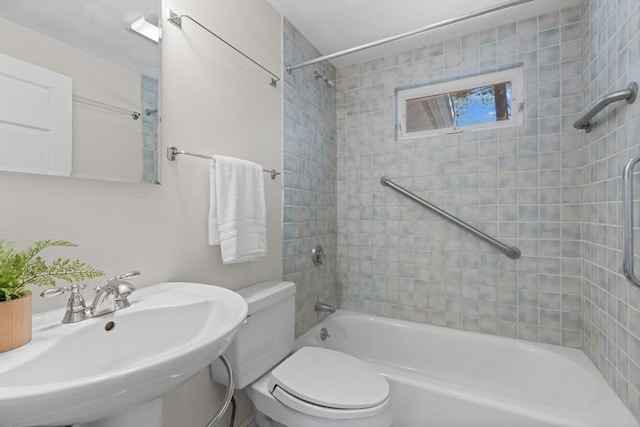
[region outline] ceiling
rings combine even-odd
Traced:
[[[160,12],[160,0],[0,0],[0,16],[86,50],[92,51],[113,62],[123,64],[149,75],[159,74],[160,66],[160,46],[128,30],[131,22],[143,14],[152,22]],[[289,20],[323,55],[329,54],[468,14],[505,3],[505,0],[267,0],[278,12]],[[430,43],[516,21],[580,3],[583,0],[534,0],[528,3],[406,39],[331,60],[338,67],[356,64]],[[208,0],[213,1],[241,1],[237,0]]]
[[[466,15],[484,9],[506,3],[506,0],[267,0],[279,13],[285,17],[324,55],[336,52],[420,28],[449,19]],[[330,62],[339,67],[355,64],[413,48],[429,43],[445,40],[455,36],[475,32],[524,19],[562,8],[579,4],[582,0],[534,0],[534,1],[498,12],[399,41],[334,59]]]

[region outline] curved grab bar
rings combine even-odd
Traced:
[[[503,253],[511,259],[516,259],[521,256],[521,252],[519,248],[506,245],[476,228],[463,221],[424,199],[416,195],[410,191],[395,183],[387,176],[381,176],[380,183],[384,186],[388,186],[417,202],[423,206],[431,210],[443,218],[462,228],[466,231],[485,241]]]
[[[220,355],[219,358],[222,362],[227,370],[228,378],[229,383],[225,394],[224,401],[223,405],[218,412],[207,425],[207,427],[212,427],[216,425],[224,415],[230,404],[235,390],[234,381],[234,375],[231,366],[227,360],[224,356]]]
[[[629,160],[624,167],[622,179],[622,199],[623,219],[622,223],[623,241],[623,269],[625,277],[635,286],[640,287],[640,279],[635,275],[634,268],[634,260],[633,215],[633,170],[635,166],[640,160],[640,155],[636,155]]]
[[[628,104],[632,104],[635,100],[638,92],[638,84],[635,82],[631,82],[626,89],[620,90],[609,94],[600,98],[585,112],[574,122],[573,127],[580,130],[585,130],[588,134],[591,130],[591,119],[602,110],[610,104],[617,101],[626,100]]]

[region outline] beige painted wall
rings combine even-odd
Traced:
[[[219,247],[209,247],[207,241],[208,185],[208,164],[206,160],[184,157],[169,163],[163,155],[162,170],[162,185],[131,184],[0,172],[0,238],[10,240],[21,247],[41,238],[66,239],[77,243],[80,247],[47,252],[52,256],[79,257],[112,275],[135,269],[144,274],[134,282],[140,286],[166,281],[188,281],[219,285],[233,289],[264,280],[282,278],[282,178],[265,181],[268,223],[268,256],[256,262],[225,266],[221,263]],[[269,76],[192,23],[184,19],[182,31],[168,23],[164,23],[162,88],[163,110],[162,120],[163,148],[170,144],[192,152],[240,157],[262,164],[265,168],[282,170],[282,85],[275,89],[269,85]],[[165,1],[163,13],[170,9],[192,16],[277,74],[281,74],[281,17],[263,0],[212,0],[208,1]],[[202,427],[218,407],[222,390],[211,383],[208,372],[204,371],[167,397],[165,426]],[[34,308],[37,312],[65,305],[65,297],[50,299],[35,298]],[[245,419],[251,405],[241,402],[237,421]],[[90,282],[90,287],[102,283],[99,279]]]

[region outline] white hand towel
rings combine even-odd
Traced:
[[[228,264],[252,261],[266,255],[266,208],[263,171],[261,166],[251,162],[235,158],[215,155],[210,163],[210,190],[209,229],[209,244],[213,246],[220,245],[223,263]]]

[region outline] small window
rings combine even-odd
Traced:
[[[397,139],[407,139],[470,129],[484,129],[519,125],[523,123],[523,72],[521,67],[437,84],[396,90],[397,112]]]

